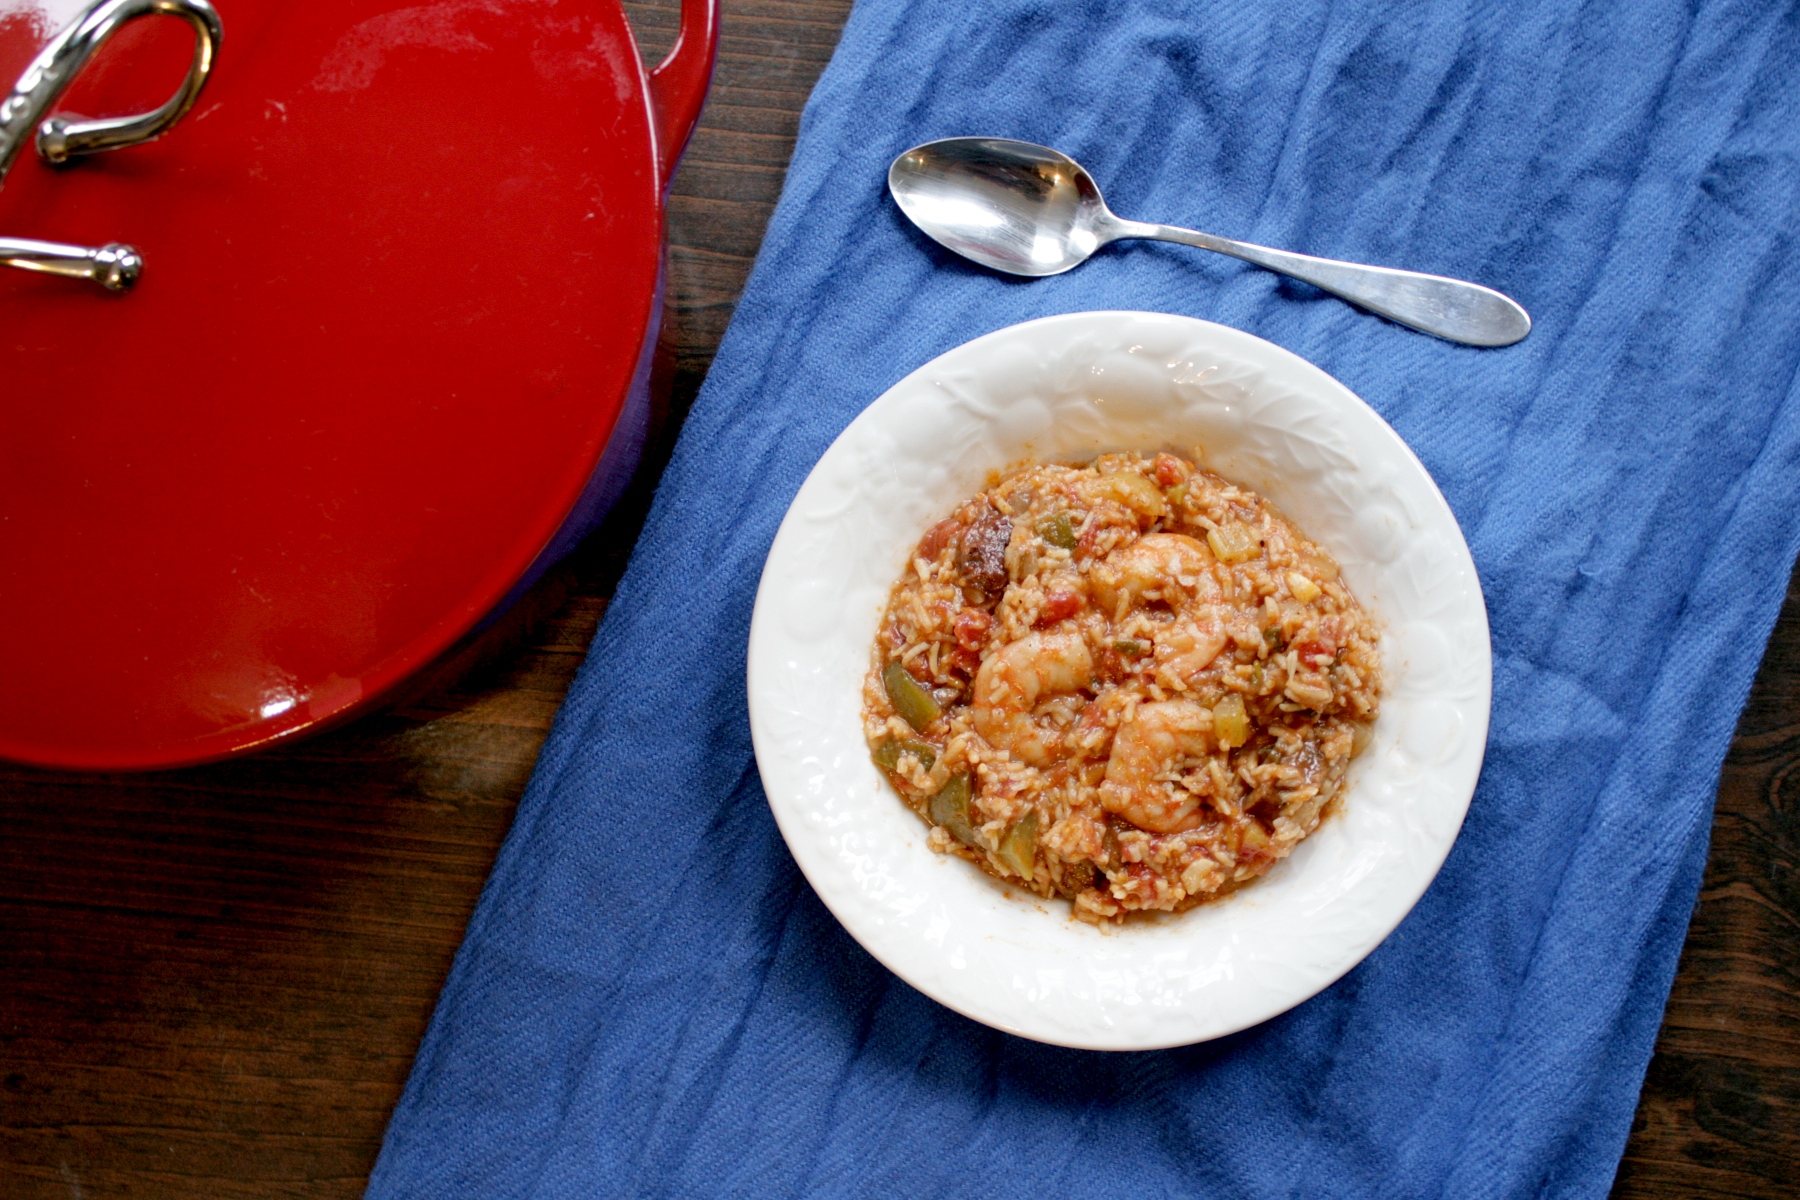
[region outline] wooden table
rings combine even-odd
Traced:
[[[452,956],[552,717],[592,635],[646,505],[643,480],[625,509],[513,621],[528,633],[424,698],[280,753],[211,767],[140,776],[68,775],[0,767],[0,1197],[347,1197],[359,1194]],[[1725,771],[1707,879],[1615,1194],[1623,1197],[1790,1196],[1800,1175],[1800,620],[1800,594],[1792,591]],[[778,193],[803,101],[836,42],[849,0],[729,0],[713,98],[676,183],[671,215],[670,316],[658,370],[664,418],[649,464],[658,467],[719,341]],[[673,0],[628,4],[652,57],[673,38]]]

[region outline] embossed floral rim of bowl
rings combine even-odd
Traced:
[[[1137,1050],[1195,1043],[1244,1029],[1297,1005],[1347,973],[1395,928],[1439,871],[1464,818],[1483,758],[1492,687],[1486,613],[1471,556],[1447,504],[1414,454],[1371,408],[1321,369],[1257,337],[1192,318],[1136,312],[1086,312],[1014,325],[953,349],[896,383],[845,430],[806,479],[776,535],[758,591],[747,657],[751,727],[764,790],[788,847],[823,902],[866,949],[908,983],[960,1013],[1015,1035],[1078,1048]],[[1262,493],[1337,558],[1352,589],[1381,625],[1387,686],[1370,745],[1353,765],[1340,810],[1261,880],[1212,905],[1103,930],[1069,919],[1068,906],[1003,887],[967,862],[928,850],[925,825],[901,803],[871,761],[860,727],[860,690],[884,600],[922,532],[1002,467],[1026,459],[1084,459],[1111,449],[1194,453],[1206,467]]]

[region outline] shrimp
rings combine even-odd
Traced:
[[[1182,534],[1151,533],[1113,552],[1091,569],[1092,589],[1103,610],[1113,615],[1142,604],[1147,600],[1159,600],[1178,612],[1200,603],[1217,602],[1222,592],[1212,571],[1214,556],[1202,542]]]
[[[1205,756],[1214,744],[1212,711],[1190,700],[1180,699],[1139,705],[1133,718],[1118,730],[1100,789],[1102,807],[1148,832],[1164,834],[1184,832],[1201,825],[1200,805],[1203,799],[1171,778],[1184,759]]]
[[[1209,666],[1226,644],[1228,637],[1224,624],[1215,608],[1208,606],[1202,608],[1190,619],[1182,619],[1174,627],[1157,634],[1155,653],[1156,673],[1177,690],[1185,689],[1189,680]]]
[[[1032,633],[1002,647],[983,662],[975,679],[971,712],[977,732],[993,746],[1006,750],[1026,763],[1039,767],[1052,760],[1063,735],[1034,719],[1032,713],[1043,698],[1076,692],[1092,681],[1094,664],[1086,641],[1076,633]]]
[[[1216,559],[1203,543],[1182,534],[1152,533],[1112,553],[1092,570],[1092,589],[1103,610],[1117,616],[1148,601],[1161,601],[1176,615],[1176,623],[1156,636],[1156,670],[1166,684],[1179,690],[1187,687],[1187,681],[1208,667],[1229,640],[1218,604],[1223,593],[1212,569]]]

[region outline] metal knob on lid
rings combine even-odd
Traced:
[[[161,136],[190,110],[209,76],[222,36],[220,17],[207,0],[99,0],[53,39],[21,74],[8,97],[0,103],[0,185],[26,141],[35,134],[37,153],[49,164],[63,164],[75,157],[143,143]],[[92,119],[71,115],[46,115],[94,54],[125,23],[149,15],[169,15],[185,19],[195,30],[195,53],[188,73],[178,91],[162,106],[137,116]],[[125,292],[136,282],[143,264],[135,248],[114,242],[97,248],[20,238],[0,237],[0,263],[26,270],[90,280],[114,292]]]

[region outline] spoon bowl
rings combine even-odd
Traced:
[[[900,208],[919,228],[948,249],[994,270],[1038,278],[1063,273],[1081,264],[1106,241],[1101,232],[1112,218],[1092,177],[1072,159],[1052,149],[1004,139],[956,138],[929,143],[901,154],[889,168],[888,187]]]
[[[1176,227],[1123,220],[1109,210],[1092,176],[1073,159],[1053,149],[1017,140],[996,138],[951,138],[926,143],[902,153],[890,166],[887,186],[903,213],[922,231],[950,250],[994,270],[1027,277],[1051,276],[1071,270],[1111,241],[1134,238],[1170,241],[1215,251],[1297,278],[1393,321],[1450,341],[1489,348],[1514,344],[1529,333],[1532,321],[1520,305],[1497,291],[1468,282],[1427,274],[1312,257]]]

